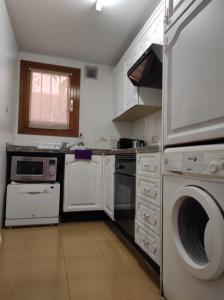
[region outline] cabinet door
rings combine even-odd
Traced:
[[[115,118],[121,114],[123,112],[125,104],[124,87],[125,83],[124,72],[124,65],[122,62],[121,64],[117,66],[114,70],[113,75],[113,117]]]
[[[139,57],[139,52],[137,46],[128,56],[125,61],[125,83],[125,109],[126,111],[135,105],[138,104],[138,88],[135,86],[133,84],[128,77],[127,74],[129,70],[137,60]]]
[[[224,89],[224,62],[223,58],[224,48],[224,42],[222,38],[224,31],[224,0],[197,0],[169,31],[166,35],[166,51],[164,65],[164,116],[165,144],[177,144],[193,142],[218,138],[223,138],[224,134],[224,103],[223,99]]]
[[[152,43],[160,44],[162,45],[163,44],[164,30],[164,3],[161,3],[156,10],[153,15],[153,17],[147,25],[144,31],[141,36],[137,46],[138,47],[138,51],[139,57],[149,48]]]
[[[161,154],[159,153],[140,153],[142,154],[137,154],[137,174],[140,175],[148,177],[148,176],[153,177],[160,179],[161,160]]]
[[[160,237],[137,221],[135,221],[135,241],[138,246],[148,255],[159,265],[160,265],[161,247]]]
[[[160,208],[157,207],[148,203],[137,198],[136,201],[136,219],[146,227],[148,228],[159,236],[160,236]]]
[[[113,155],[111,156],[105,156],[104,159],[104,174],[103,172],[104,177],[103,184],[103,188],[104,210],[111,219],[114,220],[114,181],[115,161],[115,156]]]
[[[166,0],[166,7],[165,26],[165,31],[168,31],[171,26],[176,22],[181,15],[185,13],[185,12],[196,0]]]
[[[78,211],[101,210],[102,208],[102,157],[93,155],[91,160],[75,160],[74,155],[66,155],[65,167],[64,190],[64,212],[73,211]]]
[[[117,69],[114,69],[112,81],[113,89],[113,117],[116,117],[118,115],[119,111],[118,94],[118,74]]]
[[[145,176],[137,176],[136,181],[136,192],[137,198],[143,200],[148,203],[155,205],[155,206],[160,207],[161,205],[161,198],[160,194],[161,188],[160,179],[147,177]]]

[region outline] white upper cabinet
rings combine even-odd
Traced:
[[[103,159],[103,166],[104,164],[103,173],[103,200],[104,210],[111,219],[114,220],[114,182],[115,162],[115,156],[113,155],[105,155]]]
[[[161,4],[152,16],[145,26],[140,34],[140,36],[139,40],[137,44],[138,51],[138,55],[140,56],[149,48],[152,43],[161,44],[162,46],[163,42],[164,30],[164,6],[165,5]]]
[[[118,65],[117,65],[113,72],[112,78],[113,82],[113,116],[115,117],[119,115],[123,112],[125,105],[125,93],[124,95],[125,88],[125,84],[124,67],[124,63],[122,62]]]
[[[138,88],[132,84],[127,75],[128,71],[141,56],[149,47],[153,43],[163,44],[164,20],[164,5],[163,1],[162,1],[145,25],[119,62],[115,68],[113,74],[113,106],[114,108],[113,119],[132,121],[133,116],[143,116],[142,113],[148,114],[155,111],[157,106],[157,111],[161,106],[161,90],[156,93],[148,94],[146,100],[142,99],[142,95],[139,95],[139,88]],[[146,105],[147,106],[151,105],[150,99],[153,101],[152,109],[147,108],[144,112],[144,107],[142,107],[136,112],[131,112],[123,117],[123,115],[130,111],[133,107]],[[155,100],[159,102],[155,104]],[[156,97],[151,98],[151,95]],[[144,95],[146,94],[144,91]]]
[[[68,154],[65,158],[65,165],[64,188],[64,197],[63,212],[79,211],[100,210],[103,210],[102,203],[102,156],[97,156],[93,155],[91,160],[76,160],[73,154]]]
[[[166,34],[165,38],[166,50],[164,65],[164,142],[166,145],[187,143],[220,138],[224,138],[224,61],[223,57],[224,49],[224,43],[223,39],[224,29],[224,0],[196,0],[171,28]]]
[[[138,103],[138,88],[132,84],[127,75],[127,74],[129,70],[137,60],[139,56],[138,55],[138,50],[137,48],[132,51],[131,51],[124,62],[125,70],[125,109],[127,110]]]
[[[195,1],[196,0],[165,0],[166,4],[165,19],[165,31],[167,31],[178,19]]]

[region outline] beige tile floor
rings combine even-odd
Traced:
[[[160,299],[159,290],[155,284],[140,266],[135,258],[104,222],[82,222],[52,226],[2,230],[2,241],[0,244],[0,300],[104,300],[156,300]]]

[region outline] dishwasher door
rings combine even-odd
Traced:
[[[19,225],[17,226],[24,225],[41,224],[58,223],[59,219],[59,210],[60,188],[60,183],[55,183],[53,184],[9,184],[7,187],[6,210],[6,218],[5,225],[8,226]]]

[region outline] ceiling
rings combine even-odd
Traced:
[[[156,6],[161,1],[157,0],[113,0],[113,5],[103,7],[103,12],[96,12],[94,0],[6,0],[9,13],[15,33],[19,49],[23,51],[70,58],[100,64],[114,65],[118,60],[141,28]]]

